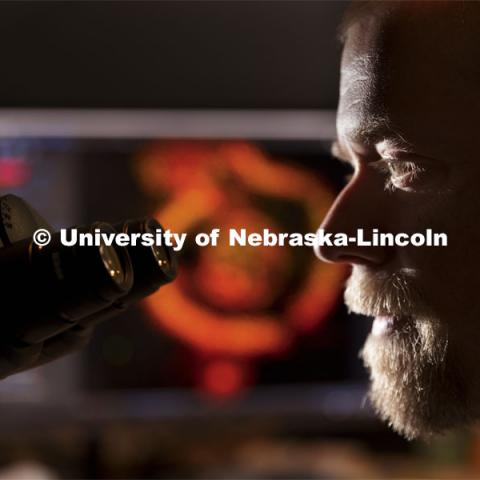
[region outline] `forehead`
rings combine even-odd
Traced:
[[[339,135],[356,140],[370,140],[392,132],[412,143],[447,153],[461,140],[465,147],[474,141],[472,137],[480,111],[480,76],[479,71],[480,18],[477,7],[473,13],[477,21],[465,20],[464,7],[460,11],[453,7],[441,7],[414,2],[411,8],[389,8],[366,14],[356,21],[350,23],[346,35],[341,68],[340,100],[337,126]]]

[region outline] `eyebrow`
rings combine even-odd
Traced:
[[[411,146],[412,144],[400,133],[400,129],[392,124],[392,123],[386,116],[372,116],[360,123],[355,125],[344,132],[344,136],[353,143],[357,143],[367,145],[374,145],[387,139],[406,146]]]
[[[346,130],[342,135],[350,142],[371,147],[388,140],[394,146],[405,151],[413,151],[413,144],[409,141],[384,117],[371,118]],[[337,138],[331,145],[331,154],[341,160],[351,163],[349,152],[345,148],[341,141]]]

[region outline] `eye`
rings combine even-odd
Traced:
[[[387,158],[382,159],[371,163],[372,167],[384,174],[385,178],[385,188],[388,190],[401,190],[410,192],[423,191],[428,189],[430,183],[435,180],[435,176],[431,170],[424,162],[420,162]]]
[[[425,176],[426,168],[423,166],[410,161],[385,160],[390,174],[389,181],[394,188],[406,190],[413,189],[416,187],[420,186]]]

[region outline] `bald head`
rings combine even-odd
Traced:
[[[389,57],[402,53],[402,60],[416,61],[432,67],[434,61],[443,62],[443,66],[459,70],[468,79],[473,76],[477,82],[480,74],[480,64],[478,60],[480,52],[480,2],[473,1],[430,1],[422,0],[420,1],[381,1],[353,2],[345,14],[340,30],[340,35],[344,42],[351,40],[355,42],[365,41],[366,37],[376,41],[376,46],[385,50]]]
[[[352,1],[346,11],[339,27],[340,38],[344,39],[348,33],[349,27],[358,22],[363,23],[372,19],[385,20],[390,20],[394,21],[401,18],[405,19],[411,16],[424,19],[428,17],[435,18],[436,14],[448,16],[450,21],[454,23],[458,22],[460,26],[471,23],[475,30],[475,23],[477,22],[480,8],[478,2],[474,2],[461,0],[424,0],[410,1],[406,0],[398,1],[389,1],[359,0],[357,1]]]
[[[465,132],[476,128],[480,107],[480,2],[448,2],[442,1],[396,2],[355,2],[346,15],[343,27],[344,49],[342,60],[341,99],[339,108],[344,112],[343,120],[347,120],[361,108],[365,120],[387,123],[403,137],[415,136],[409,120],[415,118],[415,127],[422,126],[423,140],[433,142],[440,132],[447,131],[452,140],[465,141]],[[349,125],[339,125],[340,129]]]

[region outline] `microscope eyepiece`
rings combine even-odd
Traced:
[[[56,231],[27,203],[20,198],[12,195],[0,196],[0,289],[2,296],[2,310],[9,321],[0,322],[0,335],[27,344],[39,343],[75,325],[88,326],[123,310],[129,305],[174,280],[177,272],[177,264],[173,249],[158,245],[153,241],[150,247],[143,244],[120,246],[115,242],[111,244],[101,240],[99,244],[62,244],[62,233]],[[141,234],[150,233],[155,241],[155,235],[163,228],[153,217],[123,221],[115,226],[102,222],[97,222],[87,226],[75,227],[76,235],[88,234],[84,237],[106,234],[105,239],[116,233]],[[41,246],[34,242],[34,234],[39,227],[50,233],[50,242]],[[66,232],[74,233],[71,229]]]
[[[110,275],[114,281],[120,284],[125,281],[125,273],[122,266],[120,259],[114,248],[102,244],[99,248],[99,252],[105,267]]]
[[[60,233],[53,233],[48,245],[38,246],[30,239],[22,240],[0,250],[0,288],[8,300],[4,302],[10,315],[18,319],[6,328],[11,335],[27,343],[42,341],[61,330],[71,327],[74,322],[100,311],[128,293],[133,284],[133,272],[129,256],[125,248],[102,245],[98,247],[94,246],[63,246],[60,240]],[[114,228],[104,223],[78,229],[87,232],[97,229],[112,232]],[[31,316],[36,317],[35,328],[31,328]]]
[[[128,252],[131,260],[135,278],[133,287],[125,300],[130,302],[152,293],[163,285],[169,283],[175,279],[177,272],[177,262],[173,250],[169,247],[153,243],[153,246],[133,245],[127,247]],[[142,234],[146,233],[151,234],[155,239],[155,235],[163,229],[161,225],[157,220],[149,217],[131,220],[120,223],[115,226],[116,230],[121,233],[134,234]]]

